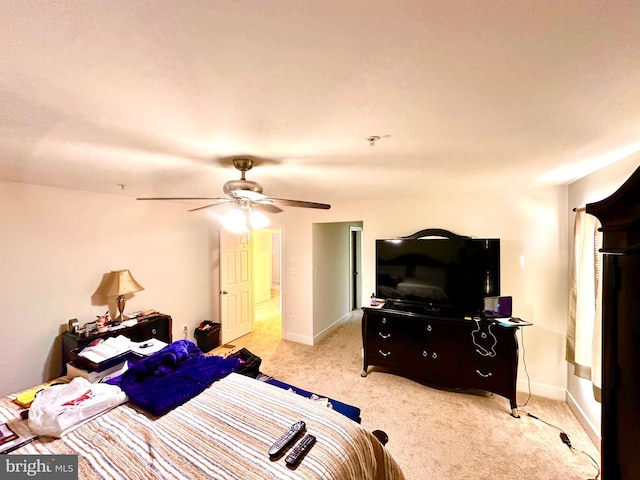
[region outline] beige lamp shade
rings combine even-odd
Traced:
[[[126,301],[124,296],[145,289],[134,279],[129,270],[121,270],[119,271],[112,271],[108,274],[104,275],[102,280],[96,291],[94,292],[94,296],[100,296],[106,299],[113,297],[117,297],[117,307],[120,315],[116,319],[116,321],[123,321],[128,318],[123,314]]]
[[[112,271],[108,274],[104,276],[94,295],[100,295],[106,297],[116,297],[144,290],[144,288],[134,279],[129,270],[122,270],[118,271]]]

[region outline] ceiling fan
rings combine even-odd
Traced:
[[[217,205],[233,203],[242,211],[249,211],[253,209],[265,211],[269,213],[279,213],[283,211],[279,206],[286,206],[321,209],[330,209],[330,204],[277,198],[264,194],[262,187],[259,183],[245,179],[245,172],[252,169],[254,165],[254,159],[245,157],[237,157],[232,159],[234,167],[241,172],[241,178],[237,180],[231,180],[224,183],[223,190],[229,198],[211,197],[138,197],[137,200],[213,200],[213,203],[191,209],[188,211],[195,211],[209,208]]]

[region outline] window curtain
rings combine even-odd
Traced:
[[[601,364],[602,294],[602,255],[599,251],[602,245],[602,233],[598,231],[600,224],[597,218],[587,213],[584,208],[576,209],[574,228],[574,243],[570,290],[569,323],[567,337],[566,360],[574,365],[574,374],[592,382],[595,400],[601,402],[602,373]]]

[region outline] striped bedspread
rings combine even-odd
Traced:
[[[398,465],[372,434],[344,416],[286,390],[234,373],[217,382],[192,400],[161,417],[154,418],[126,403],[87,423],[60,439],[44,438],[12,452],[23,454],[79,454],[79,479],[180,479],[184,480],[205,479],[241,480],[260,479],[334,479],[338,480],[405,479]],[[316,436],[317,442],[295,470],[288,469],[283,458],[272,462],[266,453],[272,443],[297,420],[304,420],[308,432]],[[19,409],[8,397],[0,400],[0,416],[3,422],[18,415]]]

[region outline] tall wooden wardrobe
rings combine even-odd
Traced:
[[[599,219],[602,225],[603,239],[603,315],[602,323],[603,348],[602,359],[603,365],[602,408],[602,472],[604,480],[640,479],[640,231],[640,168],[638,168],[626,182],[609,198],[586,205],[586,211]]]

